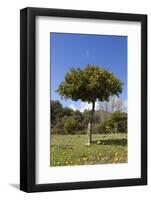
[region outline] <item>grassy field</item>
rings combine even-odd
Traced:
[[[86,146],[87,139],[87,135],[51,135],[50,161],[50,166],[55,166],[76,165],[83,165],[98,164],[119,163],[126,163],[127,161],[127,134],[115,134],[97,135],[93,135],[93,142],[90,146]]]

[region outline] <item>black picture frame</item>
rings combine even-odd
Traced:
[[[20,190],[27,192],[38,192],[49,191],[81,189],[115,187],[127,186],[140,185],[147,185],[147,15],[139,14],[112,13],[110,12],[100,12],[77,10],[50,9],[46,8],[35,8],[29,7],[27,8],[21,9],[20,14]],[[35,152],[36,154],[35,145],[36,145],[35,140],[36,135],[35,122],[35,110],[36,112],[35,104],[36,100],[35,89],[36,87],[35,82],[36,78],[35,73],[36,69],[35,60],[35,20],[37,16],[51,16],[58,17],[75,18],[92,19],[115,20],[135,22],[141,22],[141,156],[141,178],[124,179],[112,180],[106,180],[78,182],[63,183],[41,184],[36,184],[35,179],[36,173]]]

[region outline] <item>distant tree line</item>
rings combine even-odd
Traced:
[[[86,134],[87,132],[88,123],[90,118],[90,111],[86,110],[84,112],[80,112],[79,110],[74,111],[73,109],[66,107],[64,108],[60,102],[55,100],[51,100],[51,110],[50,114],[51,118],[51,133],[54,134]],[[94,116],[93,121],[94,124],[93,129],[93,134],[122,133],[127,133],[127,114],[128,113],[119,111],[111,112],[100,110],[94,112]]]

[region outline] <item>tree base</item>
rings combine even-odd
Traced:
[[[89,146],[91,145],[91,143],[87,143],[84,145]]]

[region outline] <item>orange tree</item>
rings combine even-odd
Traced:
[[[92,134],[93,116],[95,108],[95,104],[96,100],[103,101],[109,101],[109,97],[115,95],[119,96],[119,95],[122,91],[122,86],[123,84],[120,79],[117,78],[114,74],[107,70],[103,68],[101,68],[97,66],[91,65],[87,65],[84,69],[76,68],[70,69],[65,76],[63,82],[61,82],[57,90],[57,91],[63,98],[67,99],[69,98],[75,101],[80,100],[84,102],[92,103],[92,108],[90,116],[90,131],[88,137],[88,143],[89,145],[92,141]]]

